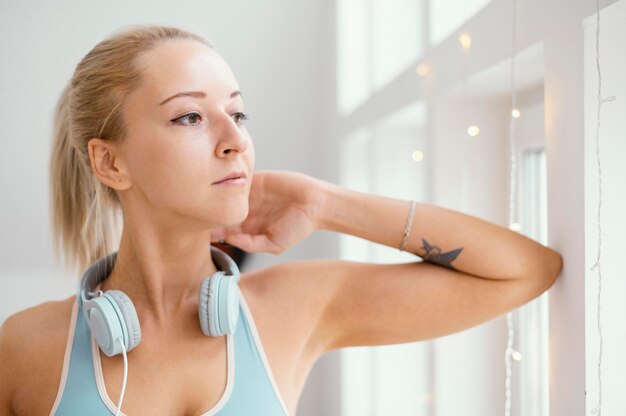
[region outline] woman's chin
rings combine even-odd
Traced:
[[[247,217],[249,213],[249,208],[247,203],[243,204],[235,205],[230,208],[225,207],[224,214],[221,221],[226,225],[223,226],[231,226],[241,224]]]

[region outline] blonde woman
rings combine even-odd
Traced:
[[[82,272],[81,289],[63,301],[47,302],[12,315],[2,326],[0,337],[0,409],[1,415],[273,415],[293,414],[311,367],[322,354],[343,347],[406,343],[435,338],[479,325],[531,301],[549,288],[560,274],[562,259],[557,252],[506,228],[446,208],[357,192],[299,173],[284,171],[254,171],[254,144],[246,128],[243,96],[229,66],[208,40],[178,28],[159,26],[133,26],[102,40],[81,60],[58,103],[51,161],[51,213],[53,234],[67,264]],[[282,253],[321,229],[349,234],[416,254],[415,263],[380,264],[324,259],[287,262],[240,274],[225,253],[210,244],[221,240],[248,252]],[[118,215],[123,221],[117,247],[114,239]]]

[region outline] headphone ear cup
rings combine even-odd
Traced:
[[[131,350],[136,346],[137,346],[141,339],[141,330],[137,313],[133,303],[127,295],[121,291],[117,290],[108,290],[105,294],[109,295],[114,300],[118,306],[122,315],[121,319],[125,324],[128,336],[127,340],[125,345],[127,352]]]
[[[87,301],[84,305],[88,325],[100,348],[106,355],[110,357],[120,353],[121,348],[118,342],[118,338],[125,339],[125,330],[119,317],[114,300],[104,294],[101,296]]]
[[[215,316],[217,312],[215,309],[216,289],[217,278],[220,274],[224,274],[224,271],[218,271],[213,275],[204,279],[200,287],[198,304],[199,320],[201,328],[204,334],[208,336],[220,336],[219,332],[216,326],[216,320]]]
[[[203,281],[200,288],[198,308],[200,325],[204,334],[208,336],[221,336],[227,333],[234,333],[237,325],[239,314],[239,295],[237,281],[233,276],[226,275],[224,271],[219,271],[210,277],[206,277]]]
[[[219,298],[219,303],[218,307],[219,313],[218,317],[220,328],[227,333],[235,333],[239,315],[239,290],[237,282],[233,276],[226,275],[221,277],[220,281]]]

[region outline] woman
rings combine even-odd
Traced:
[[[139,26],[117,33],[95,46],[79,63],[59,102],[51,164],[53,233],[64,250],[66,262],[83,271],[100,259],[111,259],[111,267],[90,287],[62,301],[45,303],[14,314],[3,325],[0,336],[0,413],[9,415],[74,414],[107,415],[118,413],[120,398],[126,415],[293,415],[308,374],[317,359],[326,352],[343,347],[404,343],[435,338],[476,326],[523,305],[548,290],[559,274],[563,263],[557,252],[506,228],[442,207],[360,193],[299,173],[280,171],[254,172],[254,146],[246,128],[243,98],[231,69],[210,43],[191,33],[171,27]],[[233,333],[209,336],[202,309],[205,277],[219,275],[229,257],[209,245],[220,240],[246,251],[281,253],[321,229],[345,233],[413,253],[424,260],[401,264],[377,264],[325,259],[288,262],[238,275],[240,318]],[[102,339],[96,340],[88,304],[118,289],[131,300],[119,300],[120,320],[137,329],[112,340],[105,355]],[[116,212],[124,218],[119,247],[112,246]],[[136,312],[137,323],[130,322],[129,313]],[[116,258],[104,257],[116,250]]]

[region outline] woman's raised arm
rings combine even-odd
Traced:
[[[554,283],[562,268],[562,257],[555,251],[511,230],[459,212],[428,204],[417,204],[405,249],[421,257],[424,261],[394,264],[382,264],[337,260],[310,262],[302,279],[315,279],[331,287],[330,295],[324,295],[325,308],[317,327],[315,338],[329,350],[352,346],[369,346],[412,342],[439,337],[470,328],[500,316],[538,297]],[[318,228],[345,233],[397,248],[403,241],[410,201],[401,200],[353,191],[328,183],[316,215]]]

